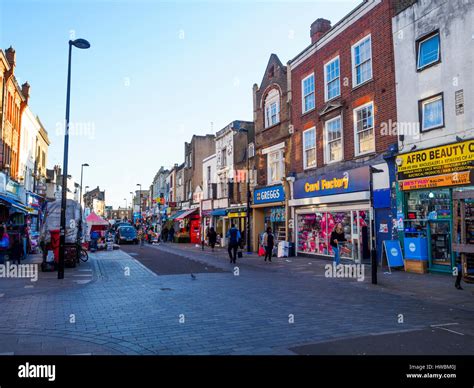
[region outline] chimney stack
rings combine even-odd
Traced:
[[[30,96],[29,92],[30,90],[30,86],[28,82],[25,82],[22,86],[21,88],[23,96],[24,96],[26,104],[28,104],[29,96]]]
[[[314,43],[320,39],[325,33],[331,29],[331,23],[328,19],[318,18],[316,21],[311,24],[310,34],[312,43]]]
[[[7,60],[9,64],[13,71],[16,63],[16,53],[14,49],[13,49],[11,45],[5,52],[5,55]]]

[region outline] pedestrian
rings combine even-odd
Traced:
[[[240,231],[236,228],[234,224],[231,224],[231,227],[227,233],[226,237],[229,239],[228,250],[229,255],[230,259],[230,263],[236,263],[237,253],[238,248],[241,237]]]
[[[174,241],[175,230],[172,224],[168,232],[169,237],[169,241],[171,242],[175,242]]]
[[[151,244],[152,242],[152,236],[153,232],[151,226],[148,230],[147,234],[148,244]]]
[[[268,256],[268,260],[270,264],[272,261],[271,259],[273,254],[274,242],[274,235],[273,235],[271,227],[268,227],[264,235],[263,239],[263,243],[265,251],[265,257],[264,261],[266,262]]]
[[[209,246],[211,247],[213,252],[214,252],[214,248],[216,244],[217,240],[217,234],[214,228],[215,227],[210,227],[210,228],[207,233],[207,237]]]
[[[334,260],[337,266],[340,262],[340,243],[343,242],[347,241],[345,237],[344,231],[342,223],[337,223],[331,234],[330,239],[330,244],[334,253]]]
[[[162,231],[162,236],[163,242],[166,242],[168,239],[169,234],[169,230],[167,226],[165,226]]]
[[[5,256],[8,250],[10,245],[10,241],[9,236],[7,232],[7,230],[5,226],[0,226],[0,264],[4,264],[5,258]]]
[[[145,238],[145,234],[142,228],[139,228],[138,233],[139,245],[141,249],[144,245]]]
[[[10,257],[13,262],[17,262],[17,264],[21,264],[21,260],[23,256],[23,243],[22,238],[20,235],[19,237],[14,239],[13,242],[10,254]]]

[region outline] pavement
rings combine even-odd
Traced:
[[[434,274],[419,275],[396,272],[386,275],[379,271],[379,285],[371,285],[368,267],[363,283],[353,279],[325,277],[325,260],[302,258],[276,259],[269,265],[256,255],[245,255],[234,265],[230,264],[225,250],[210,251],[188,244],[161,244],[142,247],[124,246],[119,250],[91,254],[88,262],[76,268],[66,270],[65,279],[58,281],[55,273],[40,273],[37,283],[26,279],[0,279],[0,354],[84,354],[233,355],[252,354],[412,354],[418,350],[424,354],[473,354],[474,322],[473,285],[465,285],[464,291],[455,290],[452,277]]]

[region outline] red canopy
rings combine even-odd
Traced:
[[[93,226],[108,226],[109,224],[108,222],[93,212],[91,212],[89,216],[86,219],[87,224],[92,227]]]

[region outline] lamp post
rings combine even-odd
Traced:
[[[139,205],[140,219],[142,219],[142,185],[139,183],[136,185],[140,187],[139,194]]]
[[[372,284],[377,284],[377,260],[376,255],[375,232],[375,213],[373,193],[373,174],[379,173],[383,173],[384,171],[371,166],[369,166],[369,178],[370,200],[370,205],[373,213],[371,219],[370,225],[371,225],[370,231],[371,235],[371,249],[370,253],[371,263],[371,276]]]
[[[128,199],[124,198],[125,204],[125,212],[127,216],[128,219],[128,207],[127,200]]]
[[[130,218],[132,221],[133,224],[133,220],[134,204],[134,193],[132,192],[130,192],[131,198],[131,211]]]
[[[73,46],[80,49],[86,49],[90,48],[90,44],[87,40],[81,39],[77,39],[73,41],[69,40],[68,70],[67,85],[66,110],[65,135],[64,142],[63,172],[62,173],[62,189],[61,206],[60,229],[60,238],[58,272],[58,279],[64,279],[64,265],[66,225],[67,186],[68,164],[69,129],[70,99],[71,71],[71,60],[72,48]]]

